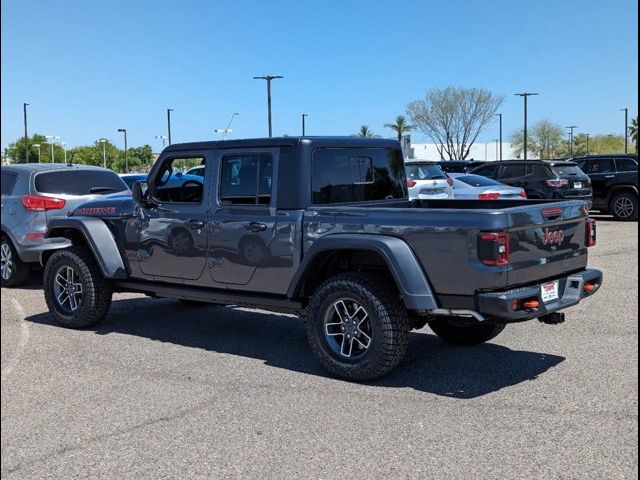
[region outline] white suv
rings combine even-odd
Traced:
[[[434,162],[418,161],[406,162],[405,167],[409,197],[410,200],[419,199],[425,200],[432,199],[454,199],[453,180]]]

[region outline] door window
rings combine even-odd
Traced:
[[[497,173],[498,165],[487,165],[489,166],[484,166],[479,168],[472,171],[473,174],[478,175],[479,175],[491,178],[495,178]]]
[[[597,159],[592,159],[590,163],[589,173],[609,173],[614,171],[614,166],[613,159],[607,158],[599,158]]]
[[[154,196],[160,203],[179,203],[198,204],[202,203],[204,186],[204,180],[203,176],[190,173],[185,173],[191,168],[202,165],[203,170],[205,161],[202,156],[172,158],[165,161],[162,170],[155,176],[154,187]]]
[[[524,177],[527,173],[527,169],[526,165],[503,165],[500,174],[500,179],[514,179]]]
[[[271,201],[273,182],[273,156],[268,153],[253,153],[249,154],[236,154],[223,156],[221,162],[220,201],[223,204],[246,205],[269,205]]]

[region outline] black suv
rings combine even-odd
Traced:
[[[579,167],[575,162],[566,161],[519,160],[490,162],[474,169],[469,172],[495,179],[507,185],[519,187],[524,189],[529,199],[576,199],[591,200],[592,192],[590,179]]]
[[[591,179],[593,190],[593,208],[606,213],[611,213],[617,220],[638,220],[638,155],[619,155],[596,155],[574,158],[573,160]]]
[[[446,173],[467,173],[472,169],[478,167],[487,163],[486,161],[466,160],[442,160],[435,163]]]

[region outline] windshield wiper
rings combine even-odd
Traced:
[[[116,191],[116,188],[110,187],[103,187],[97,186],[99,187],[91,187],[90,189],[90,193],[98,193],[105,192]]]

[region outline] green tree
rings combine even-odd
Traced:
[[[152,147],[149,145],[145,145],[140,147],[132,147],[128,149],[127,162],[129,172],[140,171],[146,171],[151,164],[152,163],[153,155]],[[125,173],[125,158],[124,151],[120,151],[118,159],[115,165],[111,168],[116,171]]]
[[[631,126],[628,127],[629,131],[629,134],[635,146],[636,153],[638,153],[638,117],[631,119]]]
[[[362,125],[360,128],[358,133],[353,135],[354,136],[366,138],[371,138],[378,137],[378,135],[374,134],[372,130],[366,125]]]
[[[389,128],[395,131],[397,135],[397,139],[401,142],[404,134],[413,130],[414,126],[409,124],[405,116],[403,115],[398,115],[395,120],[395,123],[388,123],[384,124],[384,128]]]
[[[564,137],[564,131],[560,125],[554,123],[549,120],[540,120],[529,129],[527,133],[527,151],[539,158],[553,159],[563,155],[566,148]],[[524,148],[524,130],[519,130],[514,132],[509,136],[509,140],[513,147],[515,156],[520,159],[523,154]]]
[[[106,167],[116,170],[120,164],[118,160],[121,152],[114,144],[107,140],[104,143],[97,139],[92,146],[81,146],[70,149],[67,153],[69,162],[79,164],[102,166],[104,165],[104,153],[106,153]]]
[[[48,146],[46,136],[36,133],[28,139],[29,149],[29,160],[33,163],[38,162],[38,148],[33,145],[40,145],[41,161],[45,162],[48,154],[50,158],[50,154],[46,151]],[[24,137],[21,137],[7,146],[4,151],[4,156],[10,158],[13,163],[26,163],[26,149]],[[58,147],[62,153],[62,148],[58,146]],[[58,158],[63,158],[62,156]]]

